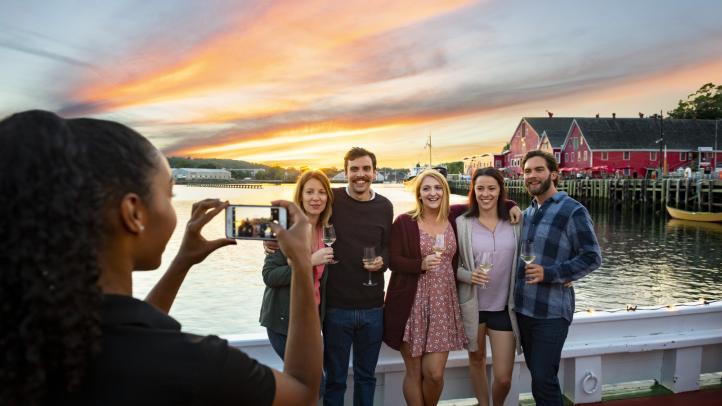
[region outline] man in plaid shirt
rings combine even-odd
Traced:
[[[601,253],[589,213],[582,204],[556,189],[559,174],[557,163],[552,154],[537,150],[528,152],[522,161],[525,185],[533,198],[531,205],[524,213],[522,241],[532,242],[535,259],[533,263],[526,265],[520,260],[516,275],[514,301],[525,359],[532,378],[532,393],[537,405],[564,405],[557,377],[561,353],[574,312],[574,291],[569,283],[581,278],[601,265]]]

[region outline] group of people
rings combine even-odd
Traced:
[[[325,405],[343,405],[350,353],[353,348],[354,405],[373,405],[375,382],[374,373],[382,341],[402,354],[406,370],[402,389],[408,405],[436,405],[443,389],[443,377],[449,351],[468,348],[471,383],[479,403],[502,405],[510,389],[514,359],[523,350],[532,376],[534,396],[538,404],[563,404],[556,376],[566,332],[574,314],[573,282],[600,266],[602,260],[589,214],[583,206],[556,189],[559,169],[552,155],[534,150],[524,158],[524,175],[529,193],[534,197],[531,207],[523,215],[514,202],[506,199],[503,175],[494,168],[480,168],[473,173],[467,204],[449,205],[450,190],[444,175],[435,170],[426,170],[415,177],[415,209],[394,219],[390,202],[370,187],[376,171],[376,155],[362,148],[352,148],[343,159],[348,185],[332,190],[327,177],[320,171],[308,171],[298,179],[294,200],[314,226],[312,241],[315,295],[322,323],[325,379],[321,392]],[[272,243],[266,243],[267,255],[263,269],[265,289],[260,319],[276,352],[283,360],[288,320],[289,277],[291,270],[283,253]],[[522,240],[537,242],[533,253],[537,260],[527,265],[519,260]],[[492,358],[493,383],[490,394],[486,374],[486,337],[489,337]],[[333,222],[337,237],[333,250],[323,244],[323,228]],[[372,265],[362,262],[362,248],[374,245],[381,254]],[[392,270],[387,292],[384,297],[382,271]],[[484,253],[491,268],[487,274],[479,269]],[[363,283],[369,271],[379,283],[373,286]]]
[[[449,351],[468,348],[472,388],[482,406],[488,404],[490,396],[486,374],[486,336],[491,348],[493,379],[491,397],[494,405],[502,404],[510,388],[515,353],[522,351],[532,376],[532,393],[538,405],[563,405],[557,376],[562,348],[574,313],[574,282],[601,265],[600,249],[586,208],[556,188],[559,172],[553,156],[540,151],[530,151],[522,162],[525,183],[533,202],[523,213],[505,195],[503,176],[494,168],[481,168],[473,174],[467,205],[449,205],[449,187],[443,175],[431,169],[420,173],[415,183],[415,209],[394,219],[391,201],[372,190],[377,164],[373,152],[353,147],[343,158],[348,185],[334,189],[321,171],[306,171],[298,180],[293,202],[272,202],[288,209],[291,226],[287,231],[272,224],[279,244],[267,243],[262,275],[266,286],[260,318],[273,348],[284,361],[283,373],[260,364],[216,336],[201,337],[181,332],[180,325],[167,314],[189,269],[218,248],[236,243],[230,239],[207,240],[201,236],[201,228],[229,204],[211,198],[195,204],[178,255],[144,302],[133,298],[131,272],[156,268],[176,223],[171,200],[173,181],[166,160],[144,137],[119,123],[90,119],[64,119],[45,111],[27,111],[0,121],[0,206],[6,209],[0,220],[7,242],[0,246],[0,354],[0,403],[17,404],[314,404],[321,395],[325,405],[343,405],[350,357],[353,350],[354,405],[373,405],[376,381],[375,371],[382,342],[401,352],[406,368],[402,392],[409,405],[437,404],[443,388],[443,375]],[[519,248],[524,241],[533,242],[532,263],[519,262]],[[331,249],[323,243],[323,227],[333,223],[337,237]],[[378,255],[374,259],[364,258],[364,249],[372,246]],[[388,291],[384,296],[384,270],[391,269]],[[53,233],[45,232],[48,221],[54,224]]]

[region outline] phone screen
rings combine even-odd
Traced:
[[[279,224],[282,228],[287,228],[287,220],[286,209],[282,207],[268,206],[230,205],[226,210],[226,234],[227,238],[242,239],[275,240],[277,236],[273,232],[270,225],[272,223]]]

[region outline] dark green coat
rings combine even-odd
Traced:
[[[291,270],[284,254],[279,249],[277,251],[266,256],[262,272],[263,279],[266,286],[263,297],[259,320],[261,325],[277,333],[288,335],[288,328],[290,296]],[[320,292],[321,300],[319,308],[321,322],[325,314],[325,286],[328,274],[326,268],[320,281]]]

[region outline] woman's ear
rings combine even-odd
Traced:
[[[144,224],[146,219],[144,206],[142,205],[140,197],[134,193],[128,193],[122,198],[119,209],[121,223],[126,230],[134,234],[139,234],[143,232],[145,228]]]

